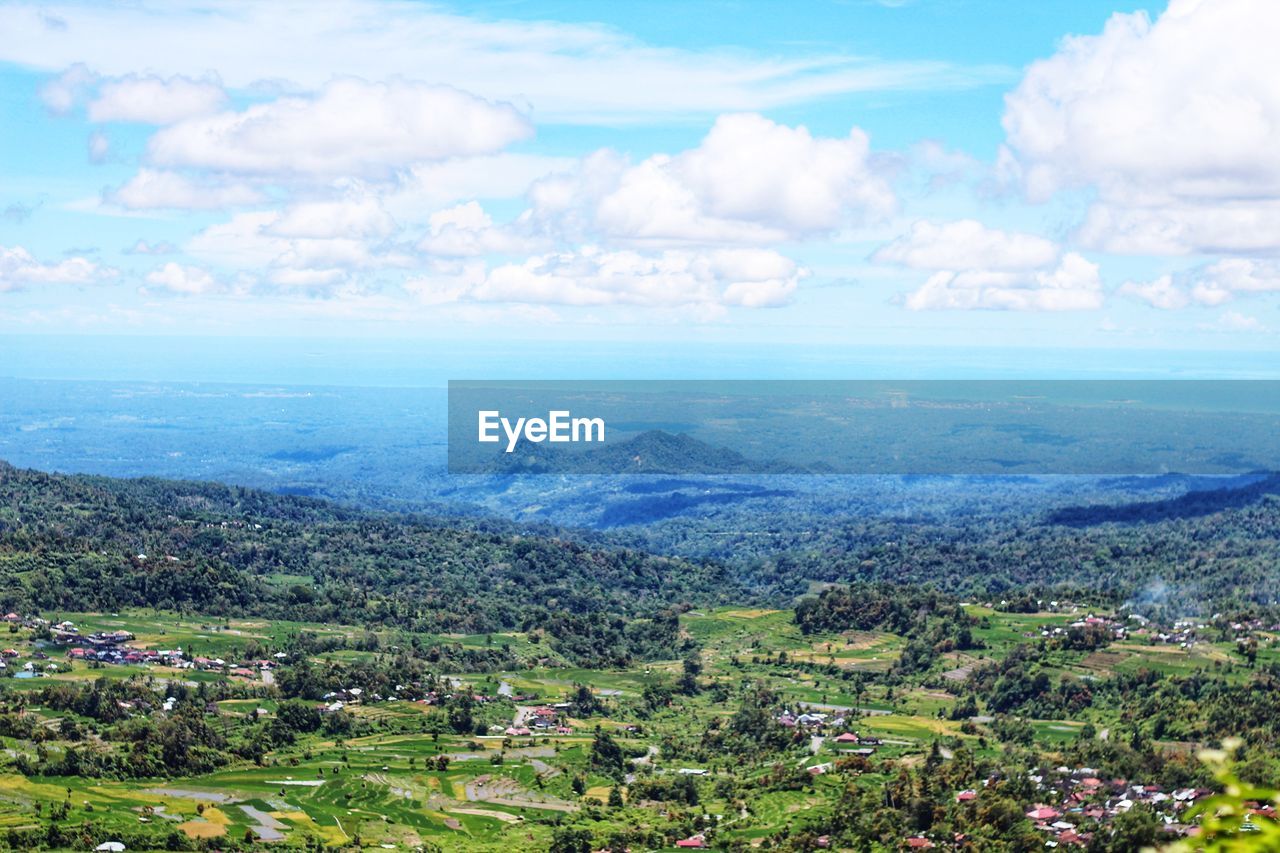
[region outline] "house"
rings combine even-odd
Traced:
[[[919,836],[907,838],[905,841],[905,846],[911,849],[926,849],[933,848],[935,845],[929,839]]]
[[[958,793],[955,798],[957,803],[971,802],[977,799],[977,792],[973,790],[966,790]]]
[[[858,735],[854,733],[846,733],[839,734],[834,740],[836,744],[856,744],[860,742],[860,739]]]
[[[1039,805],[1037,807],[1026,813],[1027,817],[1033,820],[1040,821],[1047,821],[1056,820],[1061,817],[1061,813],[1056,809],[1049,806]]]
[[[678,840],[675,845],[677,848],[689,848],[702,849],[707,847],[704,835],[698,834],[686,839]]]
[[[21,621],[21,617],[17,614],[13,612],[10,612],[4,617],[7,622],[13,623],[17,623]]]
[[[703,776],[707,775],[709,771],[703,768],[681,768],[677,772],[682,775],[699,776]]]

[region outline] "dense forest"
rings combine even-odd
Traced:
[[[1027,595],[1115,602],[1146,610],[1270,609],[1280,603],[1274,568],[1280,564],[1280,478],[1270,477],[1231,488],[1194,491],[1169,499],[1070,507],[999,518],[959,514],[937,521],[907,521],[881,517],[809,517],[786,514],[768,521],[750,538],[719,535],[692,522],[610,533],[507,522],[365,511],[314,499],[208,483],[54,475],[19,470],[0,463],[0,569],[11,605],[110,607],[146,604],[216,613],[238,612],[321,621],[338,618],[424,630],[487,631],[550,623],[598,633],[581,616],[650,617],[668,607],[757,602],[786,606],[815,582],[889,581],[931,586],[955,596],[1000,599]],[[676,481],[659,481],[644,499],[681,502],[689,489]],[[721,540],[715,557],[656,556],[664,552],[701,553],[695,540],[704,535]],[[760,501],[771,495],[723,487]]]
[[[621,661],[679,644],[668,610],[673,606],[747,600],[722,564],[651,556],[630,549],[589,547],[568,540],[496,530],[453,528],[431,519],[351,510],[317,500],[213,484],[51,475],[0,465],[0,576],[5,607],[22,611],[58,608],[111,610],[134,606],[311,621],[391,626],[419,632],[474,632],[545,629],[554,645],[580,662]]]

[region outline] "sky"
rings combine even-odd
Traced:
[[[336,339],[428,341],[657,344],[1051,348],[1226,351],[1266,360],[1280,319],[1280,79],[1274,57],[1280,6],[1270,0],[1020,3],[985,0],[848,0],[609,3],[520,0],[444,3],[366,1],[0,4],[0,336]]]

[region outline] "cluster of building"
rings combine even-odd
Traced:
[[[776,719],[779,724],[788,728],[802,728],[820,730],[827,728],[842,728],[846,722],[845,717],[840,716],[833,717],[826,713],[810,711],[804,711],[794,714],[787,709],[783,709],[779,714]]]
[[[571,703],[558,703],[551,706],[539,706],[528,710],[523,716],[523,721],[506,728],[503,733],[509,737],[519,737],[550,733],[565,735],[572,734],[574,730],[563,721]]]
[[[1049,800],[1057,804],[1039,803],[1026,816],[1035,822],[1037,828],[1049,836],[1045,846],[1086,846],[1092,835],[1078,828],[1082,825],[1103,825],[1139,804],[1150,806],[1162,819],[1167,833],[1186,836],[1194,827],[1181,822],[1179,818],[1198,799],[1212,795],[1208,789],[1189,788],[1166,791],[1159,785],[1143,784],[1121,779],[1105,780],[1098,777],[1095,769],[1059,767],[1050,774],[1032,774],[1030,778],[1040,790],[1056,795]]]
[[[70,619],[54,622],[35,616],[24,618],[12,612],[3,617],[8,623],[47,633],[53,644],[66,648],[66,657],[73,661],[94,662],[119,665],[159,665],[182,669],[225,672],[233,676],[256,679],[288,656],[284,653],[276,653],[273,660],[254,660],[235,662],[200,656],[190,657],[181,649],[160,649],[140,648],[128,645],[136,636],[127,630],[112,630],[84,633]],[[0,669],[8,668],[5,660],[21,657],[17,649],[5,649],[0,657]],[[38,660],[48,660],[48,654],[40,650],[40,642],[29,657]],[[42,668],[49,671],[56,671],[56,665],[50,664]],[[36,668],[29,662],[23,669],[32,671]]]
[[[1190,648],[1195,645],[1198,639],[1198,633],[1204,626],[1200,621],[1192,619],[1178,619],[1172,625],[1167,627],[1155,625],[1143,619],[1142,626],[1133,632],[1134,637],[1141,637],[1156,643],[1170,645],[1176,645],[1183,648]],[[1140,619],[1142,617],[1130,617]]]

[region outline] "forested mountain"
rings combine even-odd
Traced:
[[[957,516],[923,523],[879,517],[760,516],[749,536],[725,536],[717,549],[695,547],[703,533],[695,523],[613,533],[539,528],[536,536],[508,522],[389,514],[219,484],[59,475],[20,470],[0,463],[0,575],[8,607],[121,607],[141,604],[211,612],[390,625],[428,631],[491,631],[547,624],[552,614],[576,617],[556,624],[586,626],[590,620],[653,615],[670,606],[760,602],[786,606],[812,584],[886,580],[924,584],[964,597],[1071,596],[1200,612],[1229,607],[1270,607],[1280,601],[1280,478],[1268,477],[1235,489],[1197,492],[1164,501],[1089,506],[1000,516]],[[717,558],[686,559],[649,553],[699,553],[711,549]]]
[[[215,484],[55,475],[16,469],[0,462],[0,594],[6,608],[22,611],[56,608],[109,610],[135,606],[316,621],[395,626],[418,631],[480,632],[550,626],[572,647],[583,647],[579,634],[594,637],[596,648],[625,657],[628,644],[652,645],[652,631],[626,631],[624,619],[659,617],[672,606],[742,600],[746,597],[719,564],[651,556],[627,549],[594,548],[561,539],[520,535],[509,531],[447,527],[428,519],[358,511],[315,500]],[[660,617],[656,625],[675,624]]]

